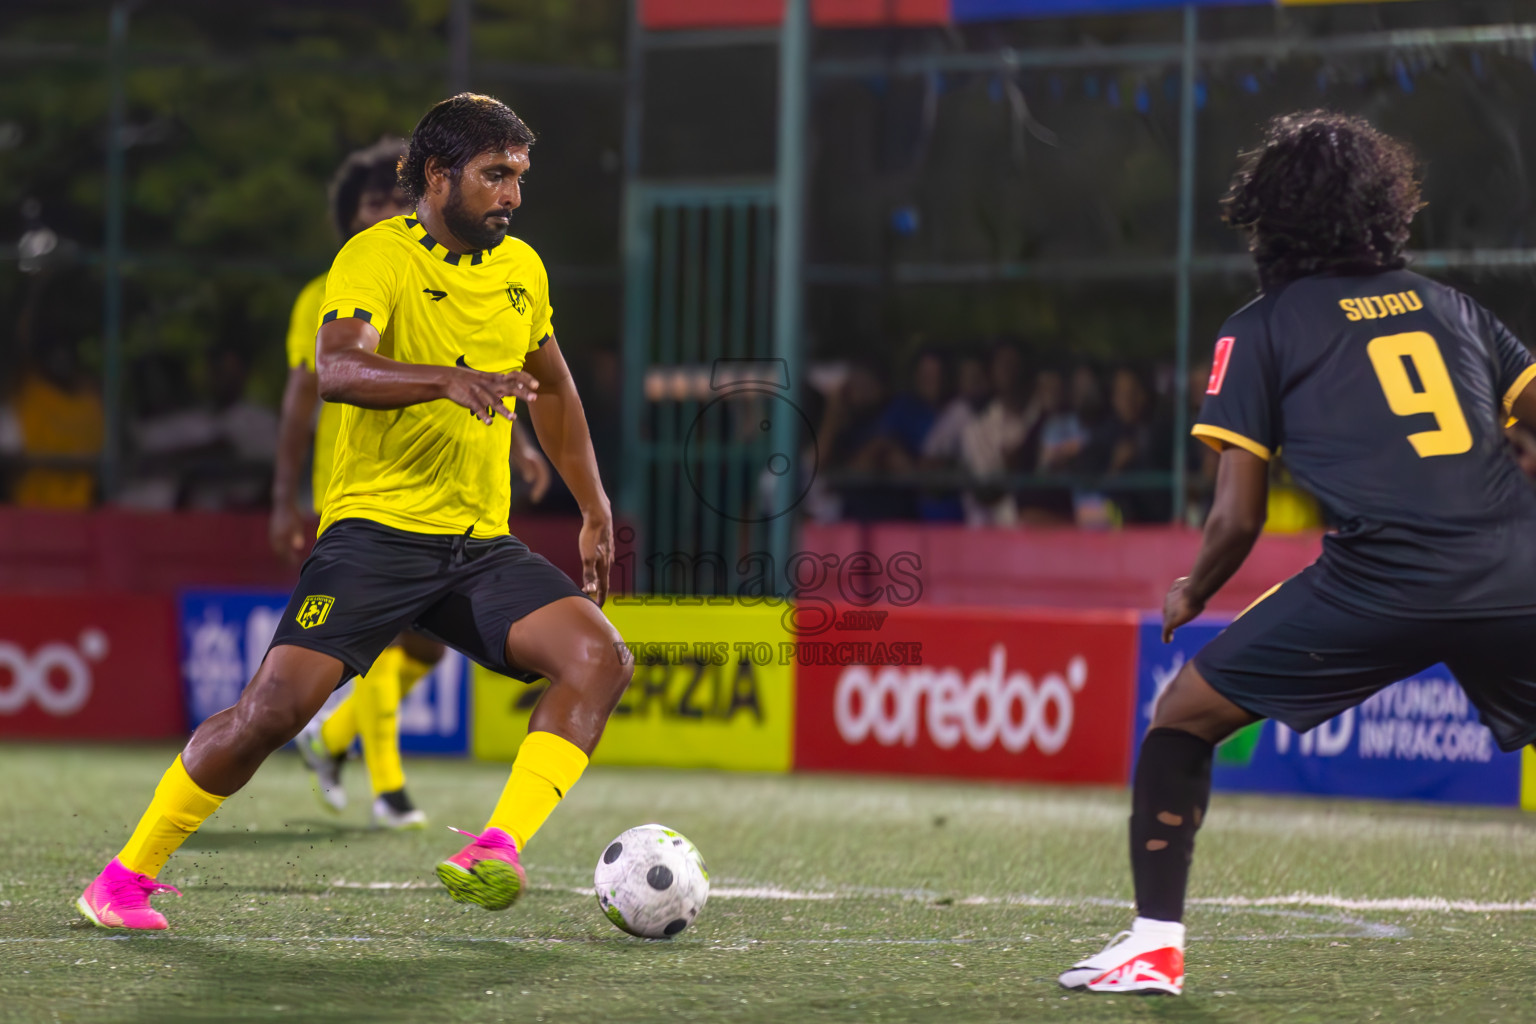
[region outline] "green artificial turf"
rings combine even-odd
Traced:
[[[321,812],[296,757],[279,754],[174,857],[161,878],[184,889],[186,898],[158,897],[172,930],[132,937],[93,929],[76,916],[72,900],[129,833],[172,749],[8,745],[0,755],[0,1021],[794,1021],[1519,1021],[1536,1019],[1536,987],[1531,981],[1536,912],[1494,905],[1536,900],[1536,827],[1518,812],[1217,796],[1201,836],[1192,888],[1188,985],[1182,999],[1090,996],[1059,991],[1054,975],[1130,922],[1123,792],[823,776],[763,776],[593,768],[527,851],[530,891],[507,913],[454,905],[432,878],[432,864],[464,842],[443,826],[479,829],[505,778],[504,765],[409,760],[410,791],[434,821],[426,831],[392,835],[367,829],[364,773],[350,766],[354,807],[340,819]],[[686,833],[709,859],[715,892],[695,926],[673,941],[641,941],[620,933],[602,915],[590,890],[592,870],[606,843],[625,828],[655,820]],[[1329,896],[1355,901],[1462,900],[1466,905],[1327,906]],[[1250,906],[1251,900],[1302,894],[1288,905]]]

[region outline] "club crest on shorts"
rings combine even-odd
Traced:
[[[305,598],[296,616],[297,623],[303,628],[308,629],[323,624],[326,620],[334,602],[334,597],[322,595],[312,595]]]

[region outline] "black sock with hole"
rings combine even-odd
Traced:
[[[1165,921],[1182,921],[1187,884],[1196,833],[1202,822],[1209,802],[1214,745],[1190,733],[1178,729],[1158,728],[1149,730],[1142,743],[1133,784],[1133,805],[1130,823],[1130,853],[1138,913],[1141,917]]]

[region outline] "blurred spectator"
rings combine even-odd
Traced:
[[[215,356],[211,369],[210,387],[218,436],[239,460],[271,463],[276,451],[277,416],[270,408],[252,401],[247,396],[249,364],[242,354],[232,349],[226,349]]]
[[[944,404],[946,377],[944,360],[936,350],[924,350],[918,354],[913,368],[911,389],[894,396],[881,418],[880,433],[894,442],[895,447],[890,452],[888,458],[893,471],[907,472],[914,468],[922,455],[926,441],[933,430]]]
[[[1021,448],[1019,463],[1023,471],[1035,474],[1046,472],[1048,451],[1059,461],[1065,453],[1077,451],[1087,436],[1076,415],[1069,407],[1066,380],[1060,370],[1047,368],[1036,374],[1034,389],[1026,414],[1030,426],[1028,436]],[[1068,488],[1031,486],[1017,496],[1022,523],[1033,525],[1058,525],[1072,522],[1073,516],[1072,493]]]
[[[58,281],[67,289],[78,283],[65,275],[76,245],[61,238],[43,221],[40,201],[30,197],[21,204],[23,232],[16,249],[19,269],[26,278],[26,290],[15,328],[16,349],[22,368],[11,408],[6,415],[5,447],[21,459],[20,473],[13,485],[12,500],[24,506],[73,508],[88,507],[96,500],[97,477],[93,461],[100,457],[105,439],[104,410],[99,385],[86,374],[80,361],[78,325],[68,324],[69,299],[46,300],[50,289]]]
[[[994,347],[990,369],[995,395],[984,411],[968,425],[962,440],[963,464],[977,482],[967,502],[967,522],[974,526],[992,525],[1013,526],[1019,523],[1018,504],[1001,478],[1019,470],[1025,459],[1025,447],[1041,414],[1028,400],[1025,391],[1023,358],[1017,346],[1005,342]]]
[[[943,408],[925,439],[921,452],[921,467],[927,470],[939,471],[964,469],[963,444],[965,436],[990,402],[991,394],[985,363],[978,356],[964,355],[958,362],[956,375],[957,393]],[[952,491],[928,496],[920,500],[919,516],[928,521],[968,521],[970,517],[966,504],[971,496]]]
[[[927,465],[926,451],[942,413],[947,412],[947,366],[943,355],[935,349],[923,349],[918,355],[913,367],[911,389],[896,396],[888,406],[882,420],[882,433],[889,443],[886,460],[890,472],[907,475]],[[957,492],[931,488],[925,488],[909,494],[908,511],[922,521],[955,521],[963,517]]]
[[[1085,363],[1077,366],[1073,371],[1070,388],[1072,410],[1084,432],[1082,444],[1084,449],[1095,428],[1100,424],[1104,415],[1104,401],[1102,383],[1094,367]]]
[[[882,369],[870,363],[858,362],[849,367],[845,379],[828,387],[825,405],[817,433],[818,461],[823,470],[888,475],[894,471],[899,446],[886,432],[885,417],[888,389]],[[860,521],[908,518],[913,504],[910,489],[875,483],[855,483],[838,487],[842,518]]]
[[[88,507],[95,501],[96,479],[94,468],[68,463],[85,463],[101,456],[104,438],[104,411],[98,387],[82,371],[74,345],[55,341],[42,349],[24,371],[15,402],[15,416],[23,459],[37,463],[25,467],[15,485],[14,500],[20,506],[78,508]]]
[[[254,508],[266,505],[270,486],[270,466],[276,452],[278,418],[272,410],[251,401],[245,396],[248,366],[242,354],[228,348],[209,360],[211,405],[173,411],[154,412],[130,425],[137,451],[144,459],[141,471],[122,496],[124,503],[143,507]],[[167,367],[174,376],[179,368]]]
[[[1066,381],[1059,371],[1043,371],[1037,381],[1037,392],[1045,411],[1045,417],[1040,429],[1036,471],[1043,474],[1066,471],[1071,467],[1090,439],[1090,432],[1080,409],[1085,395],[1097,401],[1097,383],[1088,367],[1080,367],[1073,375],[1073,392],[1070,402]],[[1080,383],[1079,377],[1087,373],[1085,382]]]
[[[1187,432],[1184,441],[1186,452],[1186,505],[1189,525],[1197,526],[1203,523],[1214,489],[1219,455],[1214,449]],[[1187,427],[1197,422],[1205,401],[1211,367],[1208,360],[1191,365],[1187,379],[1188,397]]]
[[[980,416],[990,401],[991,393],[984,361],[973,355],[965,355],[959,360],[956,373],[957,393],[943,408],[924,442],[921,452],[923,459],[931,461],[930,468],[955,468],[960,465],[964,437],[971,424]]]
[[[1152,417],[1150,394],[1140,374],[1126,366],[1115,370],[1112,380],[1109,415],[1095,431],[1084,453],[1084,470],[1104,475],[1108,486],[1114,477],[1169,469],[1171,428],[1161,428]],[[1166,522],[1170,511],[1170,500],[1164,489],[1106,487],[1106,493],[1119,507],[1125,522]]]

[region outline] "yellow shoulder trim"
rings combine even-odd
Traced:
[[[1514,403],[1527,386],[1536,376],[1536,364],[1529,366],[1519,375],[1514,383],[1506,392],[1503,399],[1503,408],[1506,413],[1510,412]]]
[[[1235,446],[1251,453],[1266,461],[1271,460],[1271,452],[1269,448],[1236,432],[1221,427],[1205,424],[1196,424],[1191,430],[1191,434],[1219,452],[1229,446]]]

